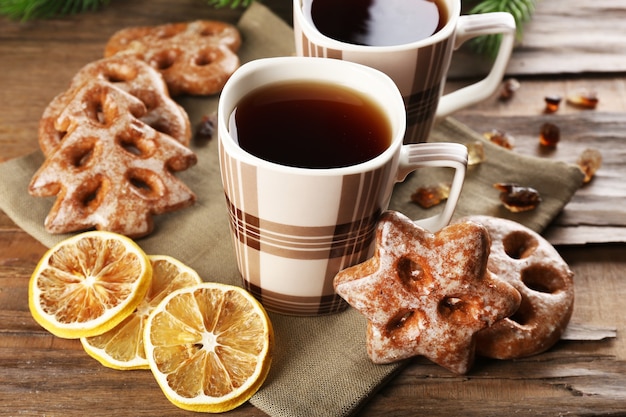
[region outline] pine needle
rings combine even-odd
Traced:
[[[240,6],[244,7],[248,7],[252,2],[254,0],[208,0],[208,4],[215,7],[216,8],[220,8],[224,7],[229,6],[234,9]]]
[[[90,11],[94,11],[103,6],[108,4],[110,0],[0,0],[0,14],[5,15],[12,19],[26,21],[41,18],[50,18],[56,16],[68,15]]]

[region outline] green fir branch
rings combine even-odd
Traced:
[[[42,18],[49,18],[57,16],[69,15],[89,11],[94,11],[103,6],[108,4],[110,0],[0,0],[0,15],[5,15],[12,19],[25,21]]]
[[[240,6],[245,8],[246,7],[247,7],[251,4],[253,0],[208,0],[208,4],[216,8],[220,8],[229,6],[234,9]]]
[[[469,10],[468,14],[477,14],[495,12],[509,12],[513,17],[516,24],[516,36],[518,41],[522,39],[524,26],[532,17],[538,0],[483,0],[478,2]],[[487,55],[493,58],[496,56],[501,41],[502,35],[487,35],[473,39],[470,43],[471,47],[478,53]]]

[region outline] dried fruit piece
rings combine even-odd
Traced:
[[[117,325],[129,316],[142,301],[151,284],[152,274],[152,267],[146,254],[134,241],[122,235],[101,231],[90,231],[70,237],[61,241],[54,246],[43,256],[32,274],[29,285],[29,307],[34,319],[44,328],[59,337],[72,339],[93,336],[104,333]]]
[[[471,166],[480,164],[486,160],[483,142],[479,141],[475,141],[466,145],[468,152],[468,165]]]
[[[516,91],[520,88],[520,84],[518,80],[514,78],[509,78],[504,81],[501,88],[500,95],[500,101],[507,101],[511,99],[514,95]]]
[[[541,126],[539,138],[540,145],[546,147],[556,147],[560,139],[560,128],[556,125],[552,123],[545,123]]]
[[[515,143],[515,139],[510,135],[506,132],[502,131],[498,129],[492,129],[491,131],[483,133],[483,136],[491,142],[506,149],[513,150]]]
[[[217,116],[216,112],[212,113],[213,114],[203,116],[199,124],[197,125],[194,137],[195,141],[207,141],[211,139],[215,133],[217,126]]]
[[[411,201],[418,204],[423,208],[429,208],[438,205],[449,197],[450,189],[451,185],[448,183],[440,183],[433,186],[419,187],[411,196]]]
[[[546,96],[544,99],[546,105],[545,108],[545,112],[548,113],[555,113],[559,108],[562,97],[557,95],[549,95],[551,96]]]
[[[596,92],[592,90],[581,90],[567,97],[567,102],[571,105],[586,109],[595,109],[599,101],[598,97]]]
[[[247,401],[262,385],[270,370],[274,340],[273,328],[265,309],[253,296],[241,287],[212,282],[206,282],[174,291],[161,301],[149,315],[144,332],[145,353],[151,370],[166,397],[181,409],[200,412],[221,413],[235,408]]]
[[[577,163],[581,170],[585,175],[583,182],[586,183],[590,182],[599,168],[601,167],[602,161],[602,156],[600,152],[596,149],[592,149],[590,148],[583,151],[579,157]]]
[[[115,369],[123,370],[138,369],[149,369],[143,343],[143,332],[148,316],[163,298],[178,289],[202,283],[200,276],[192,269],[176,259],[162,255],[148,255],[152,268],[152,280],[151,285],[145,297],[130,316],[112,329],[100,335],[80,338],[81,342],[86,352],[105,366]]]
[[[505,208],[514,213],[527,211],[535,209],[539,205],[542,200],[538,191],[530,187],[526,187],[511,183],[496,183],[492,185],[501,192],[499,198]]]

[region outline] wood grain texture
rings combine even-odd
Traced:
[[[538,0],[532,20],[524,25],[522,38],[518,40],[514,53],[507,67],[507,74],[516,76],[540,74],[618,73],[626,71],[626,3],[621,0],[600,0],[592,1],[570,0]],[[452,67],[452,76],[461,78],[470,75],[485,74],[491,66],[483,57],[477,56],[465,45],[454,57]]]
[[[549,232],[553,244],[573,244],[611,242],[623,242],[626,234],[626,168],[624,162],[626,158],[626,114],[589,111],[581,111],[564,115],[557,114],[528,116],[503,116],[495,118],[491,115],[458,116],[460,120],[479,132],[486,132],[492,129],[498,129],[508,133],[515,138],[515,147],[513,151],[542,158],[554,159],[576,164],[581,153],[588,148],[597,149],[602,155],[602,165],[593,179],[579,190],[552,225],[554,230]],[[541,127],[545,123],[551,123],[559,127],[561,139],[556,148],[550,149],[540,146],[538,140]],[[603,228],[605,233],[589,236],[589,227]],[[558,229],[566,228],[570,231],[568,239]],[[578,234],[576,230],[579,227],[583,227]]]
[[[484,102],[460,112],[453,116],[479,133],[499,129],[512,135],[515,140],[515,152],[572,163],[576,163],[581,152],[587,148],[596,148],[603,154],[603,164],[593,181],[582,187],[546,233],[547,238],[554,244],[576,244],[614,242],[626,242],[626,167],[623,162],[626,157],[626,85],[624,76],[594,75],[574,77],[569,75],[555,77],[533,78],[521,77],[519,89],[509,101],[501,101],[496,94]],[[557,125],[561,131],[561,141],[554,150],[540,148],[538,140],[541,125],[547,122]],[[576,95],[581,91],[595,91],[599,100],[597,107],[592,110],[578,108],[567,103],[567,98]],[[560,96],[562,100],[557,113],[545,114],[545,96]],[[446,87],[446,91],[452,91],[468,83],[451,80]]]
[[[365,403],[358,416],[485,416],[626,415],[626,322],[623,315],[623,301],[626,297],[626,246],[622,243],[585,245],[581,242],[626,242],[624,227],[624,178],[626,91],[624,4],[622,0],[588,2],[561,0],[540,0],[537,20],[527,27],[525,41],[517,50],[511,63],[520,67],[522,87],[510,102],[499,102],[496,96],[455,116],[479,132],[496,127],[511,131],[517,140],[516,152],[537,154],[536,131],[542,120],[556,120],[563,130],[563,140],[555,152],[539,156],[572,161],[582,147],[592,143],[606,152],[605,163],[597,178],[577,195],[548,233],[556,242],[572,244],[557,247],[575,273],[576,300],[572,322],[578,328],[609,329],[608,337],[584,341],[563,341],[545,354],[515,361],[478,360],[476,367],[468,376],[456,376],[421,358],[414,359]],[[29,276],[46,249],[0,212],[0,416],[197,416],[173,407],[165,398],[148,371],[116,371],[105,368],[84,353],[78,341],[55,338],[35,323],[28,309],[27,292]],[[135,0],[131,2],[113,1],[101,12],[23,24],[0,18],[0,160],[26,155],[38,149],[36,133],[39,117],[50,100],[62,91],[78,68],[101,56],[105,41],[115,30],[130,26],[209,17],[235,22],[241,10],[212,10],[201,1]],[[582,87],[594,87],[601,99],[596,111],[582,111],[565,105],[554,115],[542,114],[545,94],[565,95]],[[290,23],[291,19],[291,0],[265,0],[265,4]],[[262,412],[248,404],[227,414],[231,416],[265,416]],[[572,21],[586,20],[584,30],[571,29]],[[555,24],[532,29],[548,18]]]

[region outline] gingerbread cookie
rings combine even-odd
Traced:
[[[370,359],[375,363],[388,363],[415,356],[422,355],[455,373],[464,374],[471,368],[474,358],[476,333],[513,313],[519,307],[520,295],[512,286],[496,278],[487,269],[490,244],[488,232],[483,226],[469,222],[449,226],[434,234],[422,229],[404,215],[394,212],[386,212],[381,217],[376,236],[376,248],[374,256],[365,262],[346,269],[336,275],[334,282],[337,293],[367,318],[367,349]]]
[[[195,164],[197,160],[195,154],[185,146],[169,136],[155,130],[140,120],[147,110],[142,101],[107,82],[94,80],[81,87],[59,116],[57,123],[61,130],[67,133],[58,147],[45,161],[33,177],[28,189],[32,195],[43,197],[56,196],[56,200],[45,221],[45,228],[51,233],[65,233],[85,230],[93,228],[120,233],[134,238],[144,236],[153,230],[152,216],[188,206],[195,201],[195,196],[174,174]]]
[[[110,38],[105,48],[105,57],[121,54],[125,56],[134,56],[145,61],[162,73],[172,95],[184,94],[199,95],[210,95],[220,92],[228,78],[241,65],[237,53],[241,43],[241,37],[236,27],[227,23],[216,21],[199,20],[187,23],[175,23],[151,27],[137,27],[120,30]]]
[[[552,347],[560,338],[570,320],[573,311],[574,297],[573,273],[554,247],[538,233],[514,221],[488,216],[470,216],[462,220],[476,222],[485,226],[491,235],[491,253],[488,264],[489,270],[516,288],[522,296],[521,304],[515,314],[480,332],[477,336],[477,353],[483,356],[500,359],[512,359],[538,354]]]
[[[58,125],[57,120],[62,111],[66,108],[79,89],[86,83],[95,80],[108,83],[138,98],[147,108],[140,120],[160,132],[167,134],[186,146],[190,144],[191,132],[190,123],[187,113],[183,108],[170,98],[166,85],[160,73],[141,60],[130,57],[115,56],[90,63],[77,72],[72,79],[68,89],[54,98],[45,110],[39,124],[39,144],[45,156],[51,155],[57,148],[67,133]]]

